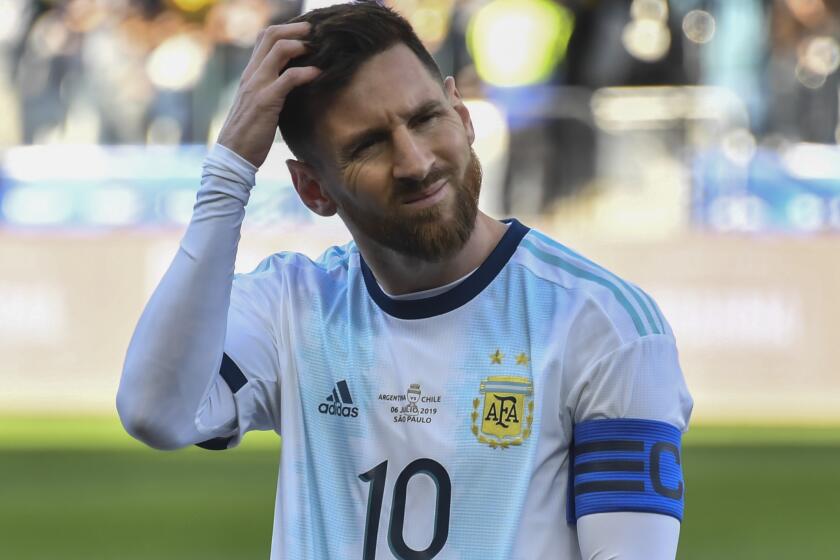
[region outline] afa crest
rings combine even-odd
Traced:
[[[533,423],[534,402],[533,397],[533,385],[531,379],[526,377],[501,375],[488,377],[480,383],[480,392],[483,396],[483,404],[481,398],[473,399],[472,432],[480,442],[494,448],[506,448],[512,445],[520,445],[530,437]]]

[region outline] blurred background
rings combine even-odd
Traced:
[[[394,0],[386,2],[409,19],[446,74],[455,76],[473,117],[485,178],[480,205],[492,215],[518,217],[641,286],[657,300],[676,332],[682,365],[696,404],[684,451],[688,503],[679,558],[833,558],[840,511],[840,299],[834,295],[840,283],[840,0]],[[113,407],[124,352],[141,309],[168,264],[190,216],[204,155],[217,136],[260,29],[331,2],[267,0],[0,0],[0,388],[0,558],[267,558],[280,441],[265,434],[250,435],[240,450],[222,454],[196,450],[168,453],[146,450],[120,430]],[[327,246],[350,239],[340,221],[316,218],[300,205],[283,162],[290,154],[278,136],[249,203],[237,269],[244,273],[270,253],[292,249],[316,256]]]

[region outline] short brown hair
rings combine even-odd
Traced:
[[[283,138],[296,158],[303,161],[316,160],[314,134],[316,118],[333,96],[350,82],[358,69],[365,61],[399,43],[405,44],[419,59],[432,75],[442,83],[443,79],[437,64],[417,36],[408,21],[391,9],[371,0],[365,0],[312,10],[295,18],[289,22],[310,22],[312,28],[306,40],[311,48],[309,52],[291,61],[288,66],[315,66],[323,71],[314,81],[291,91],[278,118],[278,126]]]

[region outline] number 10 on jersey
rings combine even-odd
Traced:
[[[392,552],[399,560],[431,560],[441,551],[448,537],[451,499],[451,482],[448,474],[441,464],[429,458],[421,458],[412,462],[400,473],[394,486],[391,514],[388,530],[388,541]],[[431,542],[425,550],[416,550],[408,546],[404,539],[403,532],[405,520],[406,494],[409,480],[417,474],[425,474],[434,481],[437,489],[433,535]],[[358,476],[361,480],[370,484],[368,499],[363,555],[363,560],[375,560],[377,539],[383,499],[385,489],[388,461],[384,461],[370,470]],[[422,520],[411,520],[412,523],[418,523]]]

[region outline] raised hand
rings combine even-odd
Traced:
[[[320,70],[312,66],[286,68],[290,60],[303,54],[308,50],[303,38],[310,32],[310,24],[305,22],[270,26],[260,33],[250,60],[243,73],[234,101],[216,142],[232,150],[259,168],[265,160],[274,140],[278,117],[291,90],[313,80],[320,74]]]

